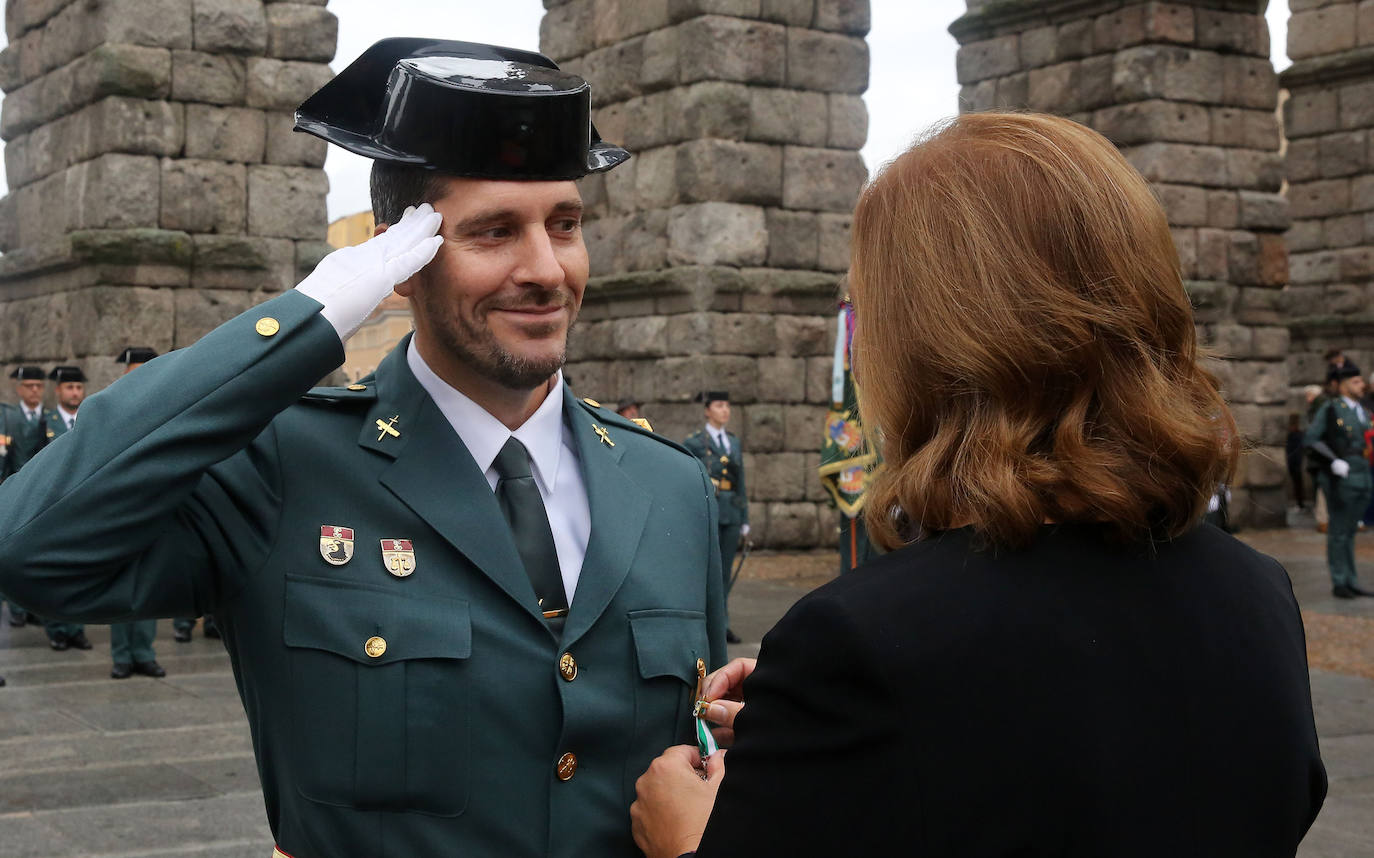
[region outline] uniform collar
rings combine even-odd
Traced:
[[[562,394],[563,380],[561,370],[555,375],[555,383],[536,412],[523,424],[513,432],[481,406],[437,376],[420,355],[412,338],[407,347],[406,358],[409,368],[463,442],[483,474],[490,469],[495,458],[510,437],[515,436],[529,452],[534,476],[546,492],[551,492],[555,487],[564,440],[564,423],[562,419]]]
[[[1350,410],[1360,413],[1362,410],[1362,406],[1355,400],[1347,396],[1342,395],[1340,398]]]
[[[66,424],[70,425],[74,420],[78,413],[68,411],[62,405],[57,405],[56,410]]]

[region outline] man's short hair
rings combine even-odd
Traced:
[[[1329,361],[1336,357],[1344,355],[1343,354],[1342,350],[1338,348],[1331,348],[1326,351],[1323,357],[1324,360]]]
[[[397,223],[407,207],[436,202],[443,196],[445,190],[442,180],[446,174],[421,167],[377,160],[373,164],[370,176],[370,195],[375,223],[391,225]]]

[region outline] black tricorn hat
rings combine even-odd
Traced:
[[[148,347],[126,347],[116,359],[116,363],[127,364],[141,364],[146,363],[157,357],[158,353],[154,350]]]
[[[1343,365],[1331,368],[1326,379],[1329,381],[1338,381],[1353,377],[1359,377],[1362,373],[1358,366],[1347,360]]]
[[[602,141],[590,121],[590,86],[579,76],[559,70],[553,61],[538,53],[475,43],[423,38],[392,38],[379,41],[300,106],[295,113],[295,130],[310,133],[367,158],[434,169],[459,176],[511,180],[568,180],[612,168],[630,158],[628,151]]]
[[[74,366],[57,366],[49,373],[48,377],[60,384],[68,382],[80,382],[84,383],[87,379],[81,368]]]
[[[722,401],[729,402],[729,394],[725,391],[702,391],[695,396],[695,401],[708,405],[716,401]]]
[[[44,380],[46,376],[41,367],[30,365],[17,367],[10,375],[10,378],[16,379],[21,381]]]

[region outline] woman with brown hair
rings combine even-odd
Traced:
[[[867,508],[869,532],[891,553],[805,597],[766,635],[756,669],[743,686],[748,704],[731,703],[752,663],[732,662],[708,686],[712,718],[733,728],[734,749],[711,757],[699,779],[695,749],[671,748],[641,777],[632,814],[637,840],[650,858],[700,850],[699,855],[1165,856],[1292,856],[1324,800],[1326,782],[1313,722],[1302,624],[1289,579],[1278,563],[1200,521],[1216,485],[1229,482],[1238,456],[1235,425],[1213,378],[1200,366],[1192,314],[1166,218],[1145,182],[1105,138],[1069,120],[1042,115],[976,114],[958,118],[887,166],[862,194],[854,219],[851,282],[858,318],[854,349],[865,420],[880,429],[886,466]]]

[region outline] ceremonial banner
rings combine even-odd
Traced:
[[[848,518],[855,519],[863,509],[867,486],[880,465],[878,454],[867,444],[858,408],[858,399],[850,359],[850,350],[854,327],[854,307],[848,300],[843,300],[838,313],[832,382],[831,408],[827,415],[819,469],[821,481],[832,497],[838,509]]]

